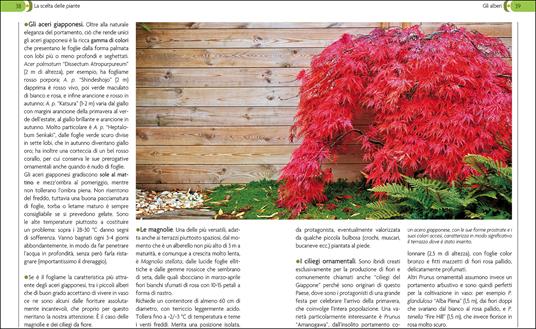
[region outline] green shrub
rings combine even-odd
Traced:
[[[487,219],[498,218],[511,218],[512,198],[512,168],[490,158],[479,155],[467,155],[463,160],[475,173],[459,184],[453,183],[449,185],[444,182],[427,178],[415,178],[404,176],[404,184],[386,184],[372,188],[370,191],[387,195],[385,199],[366,204],[371,211],[367,216],[372,219],[390,219],[399,218],[422,219],[446,219],[467,218],[472,219],[483,218]]]

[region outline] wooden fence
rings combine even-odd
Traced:
[[[138,24],[136,45],[137,75],[137,126],[136,130],[137,152],[137,187],[152,189],[205,189],[228,183],[243,183],[264,178],[277,178],[280,170],[288,161],[295,145],[289,143],[288,135],[298,101],[298,83],[294,77],[300,70],[308,67],[312,57],[344,33],[365,34],[378,27],[405,26],[420,24],[424,32],[433,32],[441,23],[143,23],[150,31]],[[357,179],[364,165],[357,145],[355,155],[341,156],[336,163],[325,165],[332,168],[336,178]],[[458,25],[495,37],[500,37],[505,44],[511,47],[511,23],[459,23]],[[370,118],[363,118],[362,124],[370,123]]]

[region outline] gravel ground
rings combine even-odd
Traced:
[[[165,212],[180,209],[195,209],[203,207],[204,197],[201,193],[186,191],[187,192],[173,191],[163,191],[159,192],[155,191],[151,191],[136,189],[136,216],[148,216],[157,214],[161,214]]]

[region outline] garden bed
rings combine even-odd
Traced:
[[[137,219],[160,219],[164,220],[175,219],[242,219],[269,220],[288,219],[291,215],[287,209],[278,207],[277,203],[279,183],[274,180],[262,180],[244,184],[221,185],[213,190],[204,192],[182,191],[161,191],[161,192],[137,189],[136,215]],[[361,183],[350,183],[342,181],[327,185],[326,192],[329,201],[312,205],[297,217],[297,219],[364,219],[370,211],[366,206],[370,199],[370,194]]]
[[[209,199],[206,203],[216,214],[215,219],[250,219],[257,220],[262,219],[266,220],[289,219],[290,211],[284,208],[278,208],[277,203],[279,183],[273,180],[262,180],[245,184],[223,185],[218,187],[209,193]],[[370,200],[370,194],[361,183],[350,183],[343,181],[327,184],[326,191],[327,201],[323,203],[318,203],[311,205],[296,218],[300,219],[365,219],[370,210],[365,206]]]
[[[389,183],[373,187],[366,184],[365,179],[359,182],[338,181],[326,184],[324,190],[325,202],[314,202],[297,214],[287,208],[279,207],[281,182],[273,180],[261,180],[243,184],[221,185],[212,190],[204,192],[180,191],[165,191],[161,192],[137,190],[136,207],[136,216],[140,219],[265,219],[273,220],[294,218],[301,219],[468,219],[512,219],[512,167],[499,161],[479,155],[468,155],[464,157],[464,164],[474,172],[462,181],[449,183],[424,177],[415,177],[403,176],[397,183]]]

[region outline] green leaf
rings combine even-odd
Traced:
[[[152,31],[152,29],[144,23],[139,23],[140,25],[145,31],[150,32]]]
[[[388,219],[404,217],[398,212],[387,209],[382,209],[380,210],[372,211],[367,215],[367,219]]]

